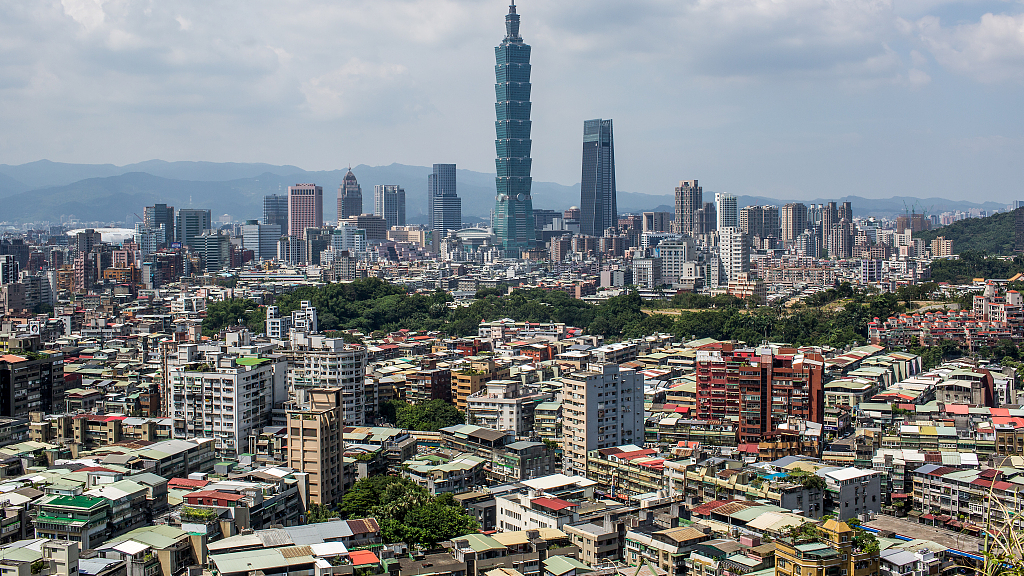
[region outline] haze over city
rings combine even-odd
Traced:
[[[699,178],[710,188],[730,193],[807,199],[855,194],[869,198],[907,195],[1007,202],[1016,198],[1024,171],[1024,114],[1020,106],[1024,76],[1024,16],[1020,2],[863,1],[834,3],[812,0],[773,2],[529,2],[519,4],[525,41],[533,46],[533,176],[536,181],[579,182],[581,122],[591,118],[615,118],[618,189],[649,194],[669,194],[680,179]],[[0,163],[16,164],[45,158],[65,162],[126,164],[150,159],[264,162],[324,171],[354,165],[457,163],[461,169],[494,172],[493,45],[508,6],[500,1],[247,3],[243,8],[195,2],[170,3],[64,0],[60,2],[15,2],[0,6],[0,123]]]

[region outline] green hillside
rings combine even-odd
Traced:
[[[938,236],[943,236],[947,239],[952,240],[954,253],[960,254],[967,251],[982,252],[992,255],[1010,255],[1014,254],[1015,219],[1014,212],[1002,212],[986,218],[971,218],[963,220],[932,230],[915,234],[914,237],[929,242]]]

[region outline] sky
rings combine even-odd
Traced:
[[[668,195],[681,179],[698,179],[706,191],[791,198],[915,196],[1001,202],[1024,197],[1024,2],[990,0],[520,0],[521,34],[533,48],[533,179],[570,184],[580,181],[583,121],[593,118],[613,118],[618,189]],[[0,163],[15,164],[42,159],[67,162],[125,164],[152,159],[263,162],[321,170],[357,165],[457,163],[460,168],[494,172],[494,47],[503,39],[507,1],[495,0],[202,0],[10,0],[0,3]]]

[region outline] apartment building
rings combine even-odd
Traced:
[[[344,393],[343,388],[315,388],[307,391],[308,407],[303,410],[289,410],[287,417],[287,461],[290,468],[306,475],[309,501],[303,504],[332,504],[340,501],[343,495],[344,479],[343,452],[344,446],[342,416]]]
[[[270,423],[270,412],[286,400],[285,381],[285,362],[279,358],[246,357],[222,352],[220,347],[201,351],[196,343],[178,345],[176,357],[166,359],[169,416],[173,418],[175,438],[213,437],[218,454],[228,456],[240,454],[247,450],[249,437],[253,432]]]
[[[587,456],[593,450],[631,444],[642,444],[644,439],[643,376],[632,369],[622,369],[615,363],[590,363],[587,370],[572,373],[563,379],[563,447],[564,453],[563,470],[568,474],[586,475],[587,467]]]
[[[27,418],[31,412],[39,411],[47,413],[61,412],[65,410],[64,402],[65,384],[63,368],[64,358],[62,354],[43,352],[14,353],[0,355],[0,416]]]
[[[469,396],[480,391],[489,381],[509,378],[509,370],[507,366],[499,365],[493,357],[474,356],[469,358],[469,367],[453,372],[451,376],[452,384],[452,392],[451,397],[458,409],[462,411],[466,411],[466,401]]]
[[[737,348],[729,343],[717,343],[698,349],[696,358],[697,378],[697,419],[719,422],[731,422],[736,423],[739,443],[758,443],[794,418],[821,424],[824,418],[823,373],[824,359],[819,354],[801,353],[795,349],[764,346],[757,348]]]
[[[292,331],[289,341],[289,348],[283,352],[288,357],[288,385],[296,394],[300,405],[306,404],[306,394],[312,389],[340,388],[343,394],[342,419],[345,426],[364,426],[367,409],[365,378],[367,359],[365,347],[347,344],[343,339]]]
[[[534,420],[535,410],[538,405],[553,399],[553,394],[539,391],[514,380],[492,380],[486,383],[485,388],[469,396],[466,403],[467,420],[478,425],[498,430],[511,430],[517,436],[528,436],[534,429]]]

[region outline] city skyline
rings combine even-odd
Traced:
[[[543,86],[537,94],[535,178],[567,183],[576,181],[577,122],[604,113],[620,120],[619,188],[645,193],[661,193],[682,177],[698,177],[736,195],[771,195],[797,199],[873,192],[970,198],[978,188],[993,200],[1011,201],[1022,169],[1010,160],[1021,156],[1020,80],[1024,73],[1013,55],[1020,41],[999,42],[994,27],[1021,22],[1020,6],[927,2],[901,6],[780,2],[770,8],[727,3],[701,11],[689,4],[663,8],[644,4],[630,10],[599,2],[586,10],[560,5],[529,5],[533,44],[544,58],[534,71]],[[335,159],[360,157],[371,164],[429,164],[428,149],[471,169],[484,170],[489,162],[486,49],[496,29],[475,22],[493,22],[500,5],[456,2],[428,12],[423,4],[326,11],[321,27],[349,15],[352,37],[339,46],[305,47],[288,39],[307,28],[290,24],[310,18],[315,6],[282,19],[272,8],[258,8],[241,22],[228,24],[188,3],[154,9],[143,35],[141,8],[69,0],[61,7],[18,12],[1,24],[15,46],[31,37],[61,38],[45,51],[12,51],[4,90],[6,138],[0,140],[0,161],[13,164],[45,158],[61,161],[129,163],[148,159],[293,162],[311,168],[337,167]],[[694,49],[668,47],[648,41],[681,22],[695,28]],[[645,77],[650,89],[640,94],[596,87],[605,75],[619,75],[626,87]],[[362,52],[356,39],[372,31],[393,40],[384,54]],[[299,145],[270,137],[287,129],[314,135]],[[436,148],[422,145],[443,124],[452,136]],[[221,37],[241,38],[242,52],[215,47]],[[379,9],[393,9],[397,17],[380,24],[368,16]],[[729,41],[764,23],[743,47]],[[116,96],[97,90],[111,81],[123,87]],[[253,94],[229,106],[220,94]],[[582,72],[599,65],[604,72],[588,79]],[[27,138],[27,134],[61,134],[60,138]],[[428,26],[416,16],[430,14]]]

